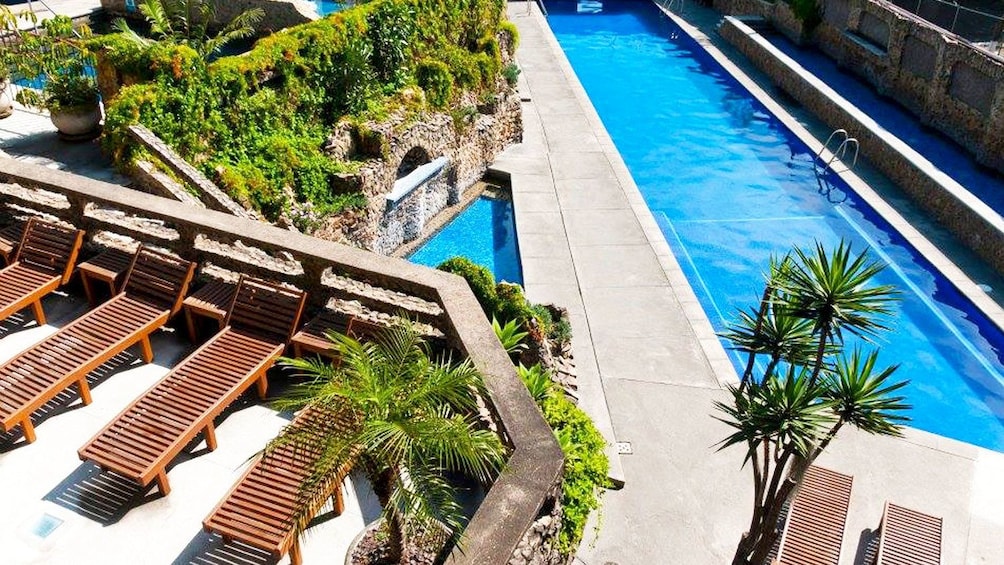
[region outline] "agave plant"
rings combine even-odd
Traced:
[[[341,361],[335,366],[316,359],[283,359],[282,363],[308,379],[276,403],[277,409],[296,410],[309,406],[340,416],[340,420],[356,423],[330,435],[283,433],[266,448],[266,452],[291,443],[323,453],[302,487],[306,500],[318,485],[330,482],[345,465],[361,469],[370,481],[382,507],[392,562],[400,560],[408,537],[416,532],[443,532],[457,541],[463,518],[454,491],[445,474],[458,471],[487,485],[501,469],[506,451],[497,435],[483,426],[478,414],[478,398],[485,394],[482,377],[468,360],[457,364],[448,359],[431,359],[419,334],[410,323],[401,323],[363,343],[343,334],[329,333],[332,348]],[[305,504],[303,514],[294,518],[302,532],[310,520]]]
[[[261,8],[250,9],[242,12],[216,32],[210,33],[215,17],[215,6],[212,0],[143,0],[137,7],[150,26],[150,32],[154,40],[173,42],[188,45],[205,58],[217,53],[228,43],[253,36],[257,25],[263,20],[265,13]],[[137,43],[150,43],[151,39],[143,37],[129,27],[128,23],[123,19],[118,19],[113,22],[114,28]]]

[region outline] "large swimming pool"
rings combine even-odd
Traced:
[[[838,178],[830,179],[835,189],[827,195],[818,193],[811,151],[766,110],[694,41],[647,1],[606,1],[596,13],[579,13],[575,1],[548,0],[549,22],[716,329],[722,330],[738,309],[753,306],[760,298],[763,271],[771,254],[784,253],[794,245],[809,247],[817,240],[832,248],[843,238],[888,264],[882,282],[896,285],[904,292],[891,324],[895,329],[880,341],[880,364],[902,364],[897,376],[911,380],[907,390],[914,427],[1004,452],[1004,335]]]

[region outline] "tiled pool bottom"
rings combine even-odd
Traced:
[[[490,270],[499,282],[504,281],[523,285],[523,280],[518,249],[512,202],[507,199],[480,196],[472,203],[408,257],[411,262],[433,267],[452,257],[461,256]]]

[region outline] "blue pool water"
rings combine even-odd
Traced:
[[[339,11],[343,10],[351,6],[348,0],[340,2],[329,0],[314,0],[319,15],[324,16]]]
[[[414,252],[409,258],[412,262],[433,267],[454,256],[462,256],[481,266],[488,268],[499,282],[506,281],[523,285],[522,273],[519,258],[512,203],[508,200],[480,197]]]
[[[810,72],[823,80],[828,86],[867,114],[881,126],[902,140],[998,213],[1004,215],[1004,176],[977,164],[965,149],[936,131],[923,127],[915,116],[893,101],[879,96],[872,87],[860,79],[839,69],[834,61],[816,49],[800,48],[781,36],[772,36],[768,37],[775,46]]]
[[[835,191],[828,196],[818,193],[811,151],[771,115],[693,40],[663,16],[650,1],[604,2],[602,12],[578,15],[575,1],[549,0],[549,22],[716,329],[722,331],[738,309],[756,305],[762,290],[762,273],[771,254],[782,254],[795,245],[806,248],[818,240],[830,249],[843,239],[889,265],[878,282],[894,284],[904,293],[889,324],[894,330],[880,338],[880,364],[901,364],[897,377],[911,380],[907,392],[914,427],[1004,452],[1004,335],[837,177],[831,179]]]

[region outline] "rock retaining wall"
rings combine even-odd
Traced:
[[[561,528],[562,520],[562,507],[560,503],[560,482],[552,491],[540,515],[529,528],[513,553],[507,565],[565,565],[571,562],[571,558],[563,556],[554,546]]]
[[[880,0],[820,0],[823,21],[809,36],[811,42],[837,61],[843,67],[865,78],[882,94],[898,101],[917,115],[922,122],[939,130],[969,150],[980,163],[1004,172],[1004,60],[888,2]],[[795,34],[789,8],[781,2],[771,3],[754,0],[714,0],[714,7],[724,13],[762,16],[789,36]]]

